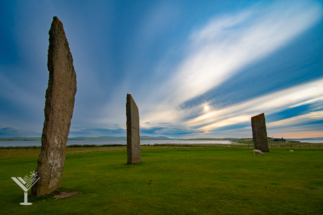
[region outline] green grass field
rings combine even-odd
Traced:
[[[34,204],[30,206],[20,206],[19,202],[23,202],[23,191],[10,177],[23,177],[35,169],[39,150],[21,151],[0,151],[0,214],[136,214],[276,214],[323,214],[323,149],[313,148],[293,148],[294,152],[289,152],[289,148],[272,148],[265,156],[253,155],[252,148],[232,148],[210,147],[204,148],[158,147],[142,147],[142,164],[136,165],[126,165],[126,152],[125,147],[114,148],[113,150],[91,151],[92,149],[70,150],[66,156],[65,166],[60,190],[81,191],[77,194],[65,199],[54,200],[51,196],[27,199]]]

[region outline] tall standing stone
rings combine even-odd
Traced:
[[[131,95],[132,94],[127,94],[126,113],[127,120],[126,125],[127,123],[127,163],[130,164],[137,164],[141,162],[140,142],[139,127],[139,113],[138,108],[136,104]]]
[[[40,179],[32,188],[32,195],[37,196],[46,195],[51,193],[55,190],[60,187],[61,179],[64,166],[66,145],[69,133],[74,106],[76,90],[76,74],[73,65],[73,61],[68,42],[65,35],[62,22],[55,16],[53,19],[49,33],[48,67],[49,75],[48,87],[46,91],[46,99],[44,112],[45,114],[45,118],[42,136],[42,145],[40,154],[38,159],[37,172]]]
[[[267,134],[266,127],[265,116],[263,112],[262,114],[260,114],[251,118],[252,128],[253,136],[254,148],[257,149],[261,150],[263,152],[269,152]]]

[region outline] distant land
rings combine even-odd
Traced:
[[[140,136],[140,139],[143,140],[224,140],[243,139],[251,139],[249,138],[171,138],[164,136],[153,137],[151,136]],[[100,136],[98,137],[72,137],[67,139],[70,140],[125,140],[128,138],[125,136],[121,137],[109,136]],[[41,138],[39,137],[15,137],[11,138],[0,138],[0,141],[41,141]]]
[[[67,139],[70,140],[125,140],[128,138],[126,137],[121,137],[105,136],[101,136],[99,137],[72,137]],[[39,137],[15,137],[11,138],[0,138],[0,141],[41,141],[41,138]],[[143,140],[169,140],[170,138],[163,136],[155,137],[145,136],[141,136],[140,139]]]
[[[101,136],[99,137],[78,137],[68,138],[68,140],[126,140],[127,138],[126,136],[122,137],[105,136]],[[156,137],[146,136],[140,136],[140,139],[143,140],[166,140],[170,139],[170,138],[163,136]]]
[[[323,137],[317,137],[315,138],[293,138],[291,139],[305,140],[319,140],[323,139]],[[288,137],[287,139],[289,139]]]
[[[143,140],[235,140],[252,139],[252,137],[246,138],[228,138],[230,137],[222,138],[171,138],[164,136],[153,137],[149,136],[141,136],[140,139]],[[70,140],[125,140],[128,138],[125,136],[121,137],[107,136],[100,136],[98,137],[72,137],[67,139]],[[14,137],[12,138],[0,138],[0,141],[41,141],[41,137]],[[286,138],[287,140],[291,140],[295,139],[300,140],[318,140],[323,139],[323,137],[317,137],[315,138]]]

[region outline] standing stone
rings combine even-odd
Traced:
[[[48,67],[49,75],[48,87],[46,91],[46,99],[44,112],[45,114],[45,118],[42,136],[42,145],[40,154],[38,159],[37,172],[40,179],[32,188],[32,195],[37,196],[46,195],[51,193],[55,190],[60,187],[61,179],[64,166],[66,145],[69,133],[74,106],[76,90],[76,74],[73,65],[73,61],[68,42],[65,35],[62,22],[55,16],[53,19],[49,33]]]
[[[260,114],[251,118],[252,125],[253,139],[254,144],[254,148],[257,149],[261,150],[263,152],[269,152],[267,136],[266,125],[265,120],[265,116],[263,112],[262,114]]]
[[[137,164],[141,162],[140,142],[139,127],[139,113],[138,108],[136,104],[131,95],[132,94],[127,94],[126,113],[127,120],[126,125],[127,123],[127,163],[130,164]]]

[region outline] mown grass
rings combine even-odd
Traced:
[[[60,190],[77,190],[81,192],[66,199],[54,200],[50,197],[29,198],[33,206],[20,206],[19,203],[23,201],[23,192],[10,177],[23,177],[36,168],[37,155],[36,150],[26,151],[0,151],[0,214],[323,214],[323,149],[311,148],[299,148],[291,152],[286,148],[273,148],[263,156],[254,156],[251,148],[225,148],[215,147],[199,148],[161,147],[147,146],[142,148],[142,163],[138,165],[126,165],[126,152],[125,147],[119,149],[99,151],[86,151],[82,153],[73,153],[71,149],[66,156],[65,166]],[[3,158],[4,153],[14,153],[9,157]],[[22,154],[13,154],[22,152],[25,156],[19,158]],[[83,152],[79,148],[73,152]]]

